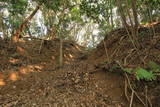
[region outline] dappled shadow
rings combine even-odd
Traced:
[[[35,65],[29,65],[25,67],[20,67],[19,70],[20,73],[23,74],[29,74],[31,72],[42,72],[43,66]]]
[[[7,84],[4,82],[4,76],[1,72],[0,74],[0,86],[3,86]]]
[[[15,72],[9,74],[9,78],[8,79],[13,81],[17,81],[18,79],[18,75],[19,77],[18,73],[13,73]]]
[[[76,44],[71,42],[64,42],[63,49],[63,62],[66,64],[60,69],[57,67],[59,62],[59,42],[51,41],[45,41],[41,49],[41,41],[29,41],[27,42],[23,42],[15,48],[14,45],[10,47],[7,46],[0,51],[1,61],[0,65],[1,69],[0,82],[0,95],[2,96],[2,100],[0,100],[0,104],[6,105],[11,102],[14,105],[16,102],[16,106],[23,105],[27,107],[34,106],[33,104],[40,106],[47,106],[44,104],[59,104],[63,105],[65,104],[69,106],[74,100],[78,104],[88,104],[88,106],[108,106],[108,105],[116,107],[128,107],[126,100],[124,96],[124,78],[119,70],[116,70],[112,72],[107,72],[110,70],[107,68],[113,68],[116,63],[112,63],[108,64],[103,41],[96,49],[85,55],[82,48]],[[135,64],[139,64],[139,60],[136,56],[133,47],[130,42],[126,35],[125,29],[120,29],[113,32],[105,38],[106,47],[109,52],[110,61],[118,60],[122,62],[125,58],[127,63],[131,63],[133,66],[135,60]],[[150,50],[151,54],[146,57],[158,61],[160,60],[155,58],[158,56],[160,51],[157,51],[157,44]],[[149,45],[146,45],[149,39],[143,41],[144,48],[141,49],[141,56],[145,56]],[[144,28],[139,30],[142,31],[147,30]],[[158,95],[155,99],[159,98],[159,93]],[[149,93],[153,91],[148,90]]]
[[[11,42],[7,41],[1,40],[0,45],[0,73],[1,71],[0,80],[0,86],[4,86],[7,85],[7,82],[12,81],[14,82],[20,80],[23,74],[24,75],[28,75],[31,73],[37,73],[45,71],[54,71],[55,68],[59,66],[59,49],[60,45],[59,41],[56,40],[54,41],[45,40],[43,43],[41,48],[41,44],[42,40],[25,41],[23,40],[21,41],[17,44],[12,44]],[[72,60],[73,62],[75,58],[81,54],[82,54],[83,49],[82,48],[84,47],[79,46],[79,45],[72,41],[64,41],[63,46],[63,60],[64,64],[69,64]]]

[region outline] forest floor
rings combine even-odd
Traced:
[[[130,103],[130,100],[127,101],[127,95],[131,100],[131,91],[129,87],[128,88],[127,94],[125,93],[126,79],[125,73],[120,70],[116,69],[111,71],[112,67],[118,64],[124,64],[128,67],[133,68],[140,66],[147,68],[146,62],[153,61],[160,65],[160,24],[157,24],[152,27],[143,27],[139,29],[140,38],[139,38],[142,48],[137,53],[128,38],[127,33],[123,28],[115,30],[107,34],[104,40],[97,47],[97,48],[89,52],[85,50],[85,48],[80,46],[74,42],[65,40],[63,43],[63,57],[64,67],[58,67],[59,59],[59,39],[51,40],[46,40],[44,41],[35,39],[31,41],[26,40],[22,40],[17,44],[13,44],[9,41],[5,41],[0,39],[0,107],[129,107]],[[137,81],[134,77],[129,75],[129,79],[135,87],[134,89],[140,98],[134,97],[133,102],[133,107],[144,107],[142,106],[150,107],[152,103],[152,107],[160,107],[160,81],[159,77],[153,81],[144,81],[146,80]],[[154,36],[152,30],[154,29]]]

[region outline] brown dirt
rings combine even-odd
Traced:
[[[124,28],[117,29],[107,34],[104,40],[97,47],[97,48],[90,53],[90,57],[88,58],[88,62],[94,64],[96,68],[102,71],[109,71],[111,70],[113,72],[111,73],[125,74],[119,70],[113,71],[111,69],[115,66],[119,65],[119,64],[124,67],[131,68],[135,68],[139,66],[148,69],[148,62],[151,61],[155,62],[160,65],[160,23],[157,23],[150,26],[145,27],[145,26],[140,27],[138,31],[139,33],[139,37],[138,39],[141,46],[141,47],[137,52],[135,49],[127,35],[129,35],[128,34]],[[143,95],[142,99],[146,99],[144,97],[147,86],[148,95],[150,99],[153,104],[153,107],[159,107],[160,105],[159,100],[160,96],[160,90],[159,92],[160,86],[160,75],[159,77],[158,75],[156,80],[151,82],[143,80],[139,81],[135,81],[135,80],[136,79],[131,76],[130,78],[134,85],[136,86],[135,89],[141,97]],[[154,36],[153,29],[155,30],[155,34]],[[103,45],[105,44],[106,46]]]
[[[0,82],[0,105],[3,107],[30,107],[34,106],[39,107],[52,107],[56,106],[61,107],[65,106],[68,107],[80,106],[84,107],[97,106],[103,106],[114,107],[125,106],[127,104],[123,95],[123,89],[122,84],[124,79],[116,74],[110,74],[108,75],[104,72],[98,71],[94,72],[95,68],[92,64],[88,64],[87,60],[86,60],[88,56],[85,54],[83,48],[72,41],[64,41],[63,45],[64,57],[64,65],[63,69],[58,67],[59,46],[59,40],[49,41],[45,41],[41,50],[41,53],[39,53],[39,49],[41,42],[40,40],[28,41],[23,41],[18,44],[17,47],[13,44],[7,41],[2,40],[0,44],[1,52],[1,61],[0,65],[1,69]],[[115,81],[118,80],[118,82]]]
[[[17,47],[13,44],[8,41],[0,40],[0,103],[0,107],[95,107],[128,107],[129,103],[126,99],[124,92],[124,80],[125,78],[122,72],[108,72],[109,68],[118,61],[123,65],[125,60],[125,66],[133,67],[138,66],[146,66],[144,62],[152,60],[160,64],[160,43],[159,39],[160,35],[160,27],[158,23],[155,27],[156,35],[152,39],[153,35],[150,35],[144,39],[144,37],[140,38],[143,48],[141,49],[140,54],[141,58],[145,58],[143,63],[138,56],[135,51],[134,53],[133,47],[128,39],[125,29],[118,29],[108,34],[104,40],[106,45],[110,61],[109,65],[104,64],[104,62],[108,61],[105,51],[103,42],[98,45],[97,48],[89,53],[84,51],[84,48],[72,41],[64,41],[63,45],[64,59],[64,64],[63,68],[58,68],[59,56],[59,41],[58,39],[50,41],[45,40],[39,53],[41,42],[40,40],[24,41],[20,42]],[[148,86],[148,95],[152,102],[154,107],[159,107],[159,102],[160,95],[159,80],[152,82],[141,81],[143,82],[137,82],[137,85],[141,84],[138,87],[145,88],[141,85]],[[149,34],[151,28],[147,27],[145,27],[138,29],[142,37]],[[137,100],[134,101],[133,107],[143,107],[141,103]],[[138,90],[140,94],[143,94],[144,89]]]

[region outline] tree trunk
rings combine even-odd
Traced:
[[[110,0],[110,10],[111,12],[110,13],[111,17],[110,15],[111,19],[111,24],[112,30],[114,26],[113,17],[113,13],[112,4],[112,0]]]
[[[59,59],[60,69],[63,65],[63,40],[61,36],[60,39],[60,57]]]
[[[126,21],[126,17],[124,13],[124,11],[122,7],[122,3],[121,0],[116,0],[116,4],[118,8],[119,13],[122,21],[123,26],[126,26],[128,30],[129,26]]]
[[[131,6],[133,14],[134,20],[134,25],[132,29],[133,29],[132,33],[134,34],[132,34],[134,37],[134,39],[136,43],[137,48],[140,48],[140,45],[138,41],[138,30],[139,24],[138,19],[137,6],[136,8],[137,2],[137,0],[131,0]]]
[[[131,0],[131,4],[133,13],[134,20],[135,24],[134,22],[135,26],[136,31],[137,30],[139,25],[138,18],[137,10],[136,3],[137,5],[137,0]]]
[[[39,9],[41,5],[38,5],[32,13],[27,17],[16,31],[12,36],[12,41],[15,43],[19,41],[19,38],[21,33],[26,26],[30,19],[31,20],[32,19],[35,14],[36,14]]]
[[[1,27],[0,25],[0,33],[1,32],[3,32],[3,25],[3,20],[1,12],[0,13],[0,24],[1,26],[2,25]],[[3,34],[3,36],[4,36],[4,35]],[[1,37],[0,36],[0,38],[1,38]]]

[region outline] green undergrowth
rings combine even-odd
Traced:
[[[110,72],[120,70],[123,72],[121,73],[126,73],[132,75],[138,80],[144,80],[151,81],[156,80],[158,73],[160,73],[160,64],[159,66],[156,62],[150,61],[149,63],[148,61],[147,67],[143,68],[144,67],[137,66],[136,68],[132,68],[122,67],[118,62],[118,66],[117,64],[113,64],[112,67],[108,70],[110,71],[112,71]]]
[[[160,71],[160,65],[159,65],[156,63],[152,61],[150,61],[147,65],[148,68],[146,69],[142,67],[138,67],[134,69],[132,68],[124,68],[122,69],[123,71],[133,75],[135,76],[137,80],[141,80],[144,79],[150,81],[155,80],[157,76],[157,72],[158,74]]]

